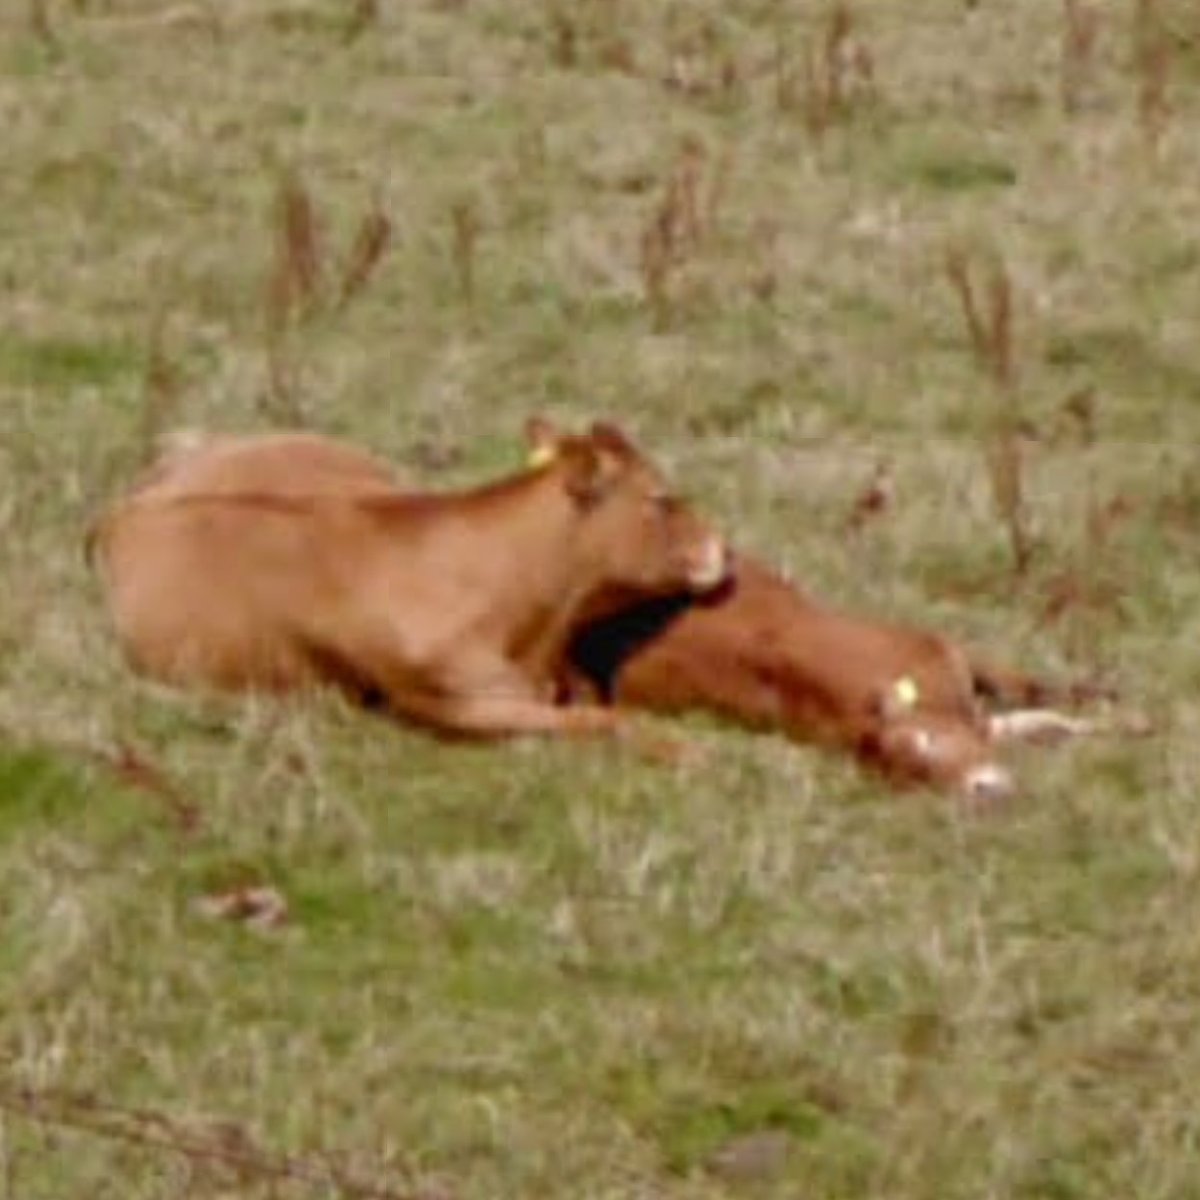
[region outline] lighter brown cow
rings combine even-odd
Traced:
[[[595,424],[585,436],[563,436],[536,420],[527,431],[544,465],[468,492],[432,495],[399,490],[385,465],[362,450],[308,434],[228,437],[170,453],[96,525],[90,538],[120,642],[134,667],[150,677],[184,687],[282,691],[328,682],[441,731],[467,735],[598,732],[615,728],[614,713],[597,707],[563,707],[554,703],[554,677],[569,638],[585,615],[608,611],[604,596],[633,592],[643,597],[678,591],[701,592],[719,585],[729,571],[724,543],[713,530],[671,495],[662,476],[613,425]]]
[[[577,695],[595,693],[618,704],[665,711],[708,710],[755,728],[780,729],[796,740],[845,748],[897,780],[955,790],[980,803],[1000,799],[1012,792],[1012,777],[995,759],[995,744],[1015,738],[1055,738],[1094,731],[1097,724],[1040,707],[990,713],[983,702],[1025,706],[1083,699],[1083,689],[1058,689],[1022,674],[985,665],[942,636],[861,618],[820,606],[762,563],[739,555],[734,579],[711,598],[667,597],[648,601],[586,627],[570,646],[567,689]]]

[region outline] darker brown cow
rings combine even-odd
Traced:
[[[958,791],[981,803],[1006,796],[1013,789],[1010,774],[995,761],[994,744],[1015,737],[1054,737],[1089,732],[1093,725],[1040,707],[989,715],[984,699],[1005,705],[1043,705],[1056,697],[1054,688],[1023,675],[986,666],[944,638],[910,628],[863,619],[820,606],[759,561],[738,556],[735,578],[711,598],[667,597],[650,600],[588,626],[571,643],[567,689],[577,695],[594,691],[610,702],[665,711],[710,710],[747,726],[782,730],[797,740],[846,748],[898,781],[924,783]]]
[[[120,642],[135,669],[172,685],[281,691],[330,682],[439,730],[468,735],[593,732],[615,727],[610,710],[554,704],[554,679],[568,640],[584,617],[609,611],[605,596],[707,591],[723,582],[728,570],[724,542],[673,495],[660,474],[613,425],[597,424],[584,436],[560,436],[544,422],[531,422],[528,432],[543,465],[470,492],[434,495],[399,491],[383,463],[361,450],[307,434],[221,439],[168,454],[131,493],[104,516],[90,535]]]

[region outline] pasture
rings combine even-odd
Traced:
[[[1182,1200],[1200,1188],[1200,338],[1200,18],[1185,0],[737,2],[597,0],[13,0],[0,19],[0,1198],[200,1197],[692,1198]],[[603,744],[444,745],[325,697],[289,705],[181,696],[136,680],[119,660],[81,546],[89,516],[143,466],[158,435],[178,427],[242,430],[301,425],[368,444],[427,487],[465,486],[521,465],[521,420],[537,411],[571,424],[602,415],[622,422],[734,539],[844,606],[937,627],[1036,671],[1108,682],[1155,724],[1152,738],[1021,752],[1022,797],[1001,813],[979,818],[934,795],[896,795],[843,760],[697,718],[645,728],[686,737],[697,753],[672,766]],[[250,884],[277,889],[288,919],[268,928],[206,915],[205,901]]]

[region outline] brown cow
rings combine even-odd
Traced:
[[[739,555],[733,580],[709,598],[666,597],[650,600],[589,625],[572,642],[565,688],[576,695],[594,692],[607,701],[668,712],[703,708],[752,727],[783,730],[796,740],[846,748],[896,780],[953,789],[980,803],[1001,799],[1013,790],[1011,775],[994,758],[994,744],[1014,738],[1047,739],[1091,732],[1096,724],[1038,707],[989,715],[982,701],[1029,706],[1083,698],[1083,691],[1064,692],[1026,676],[984,665],[941,636],[849,615],[819,605],[760,562]]]
[[[611,425],[597,424],[584,436],[560,436],[544,422],[530,422],[528,432],[543,466],[468,492],[436,495],[399,491],[385,465],[363,451],[305,433],[231,438],[169,453],[94,529],[89,543],[98,558],[119,639],[131,663],[144,674],[177,685],[282,691],[328,681],[441,731],[472,735],[597,732],[615,728],[614,713],[597,707],[565,707],[554,704],[554,678],[568,639],[583,618],[608,611],[605,596],[711,590],[728,576],[723,540],[670,494],[660,473]]]

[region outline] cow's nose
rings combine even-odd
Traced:
[[[1015,782],[1010,772],[995,762],[988,762],[974,767],[964,775],[962,783],[964,795],[971,807],[983,809],[1005,802],[1015,794]]]
[[[727,546],[723,539],[715,535],[706,540],[702,549],[695,557],[688,573],[688,583],[692,591],[701,593],[714,590],[726,581],[731,571],[731,556]]]

